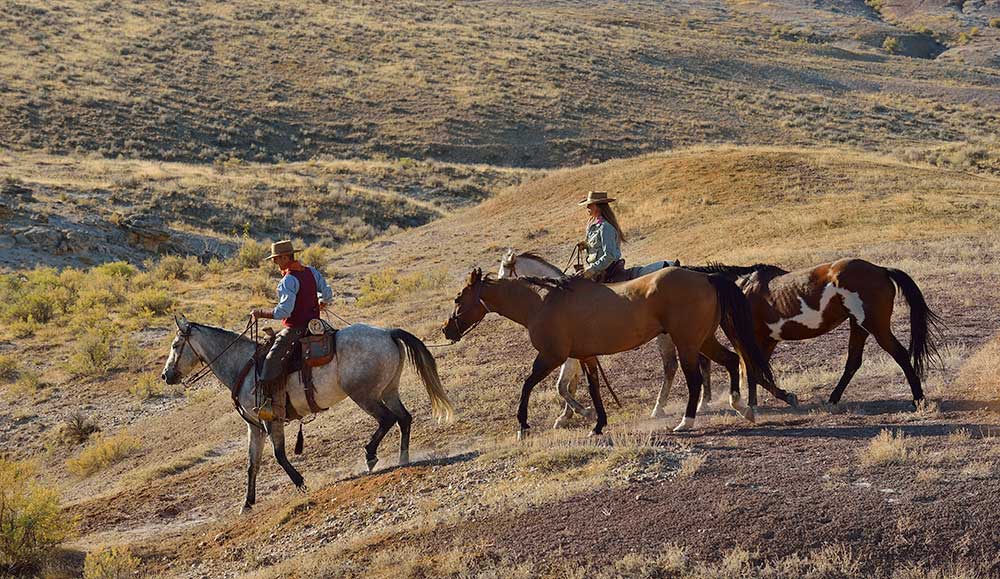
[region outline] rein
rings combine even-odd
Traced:
[[[582,256],[580,246],[576,245],[572,251],[566,266],[562,269],[562,273],[566,276],[566,273],[573,264],[575,258],[576,264],[582,266]]]
[[[246,328],[223,349],[211,361],[205,362],[204,356],[200,355],[191,343],[190,345],[192,350],[201,362],[205,364],[201,369],[194,373],[183,383],[185,387],[191,386],[207,376],[212,372],[211,365],[215,362],[253,328],[257,328],[255,321],[252,317],[248,320]],[[180,333],[184,340],[181,345],[178,357],[183,353],[183,348],[189,344],[191,335],[190,327],[187,332]]]

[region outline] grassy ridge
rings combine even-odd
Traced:
[[[541,167],[571,164],[707,142],[852,144],[886,149],[930,141],[975,141],[997,122],[996,70],[967,65],[959,57],[938,62],[898,55],[885,49],[885,40],[924,34],[884,20],[858,1],[847,9],[779,2],[517,2],[383,1],[363,4],[342,0],[320,4],[292,0],[277,7],[267,2],[101,2],[28,0],[0,6],[0,144],[10,148],[205,162],[236,157],[250,161],[303,160],[325,153],[341,158],[409,157]],[[945,48],[958,41],[949,33],[939,37]]]

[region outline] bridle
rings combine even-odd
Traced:
[[[485,319],[485,315],[477,321],[473,323],[463,331],[460,325],[462,312],[461,311],[461,304],[457,304],[455,310],[449,320],[449,322],[453,322],[460,333],[459,338],[452,342],[457,342],[470,333]],[[481,279],[477,282],[476,295],[476,301],[483,306],[487,314],[493,312],[482,298],[482,290],[485,280]]]
[[[212,372],[212,364],[216,361],[245,335],[249,331],[256,325],[253,316],[248,321],[246,328],[238,335],[210,361],[206,362],[204,357],[198,352],[190,341],[191,335],[191,326],[189,325],[186,331],[178,329],[178,335],[183,338],[177,354],[178,362],[183,354],[184,348],[189,345],[197,358],[204,366],[189,376],[183,383],[184,387],[189,387],[204,378]]]

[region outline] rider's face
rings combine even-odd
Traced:
[[[290,264],[293,259],[293,257],[289,255],[279,255],[272,258],[272,262],[280,268],[278,269],[285,269]]]
[[[599,204],[592,203],[587,205],[586,207],[588,211],[589,215],[592,219],[596,219],[600,214]]]

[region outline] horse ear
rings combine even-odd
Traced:
[[[175,322],[177,326],[180,331],[186,331],[189,327],[189,323],[185,316],[182,313],[178,319],[175,315]]]

